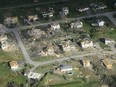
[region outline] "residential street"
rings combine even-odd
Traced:
[[[113,18],[112,14],[108,13],[106,14],[105,14],[110,20],[114,25],[115,26],[116,26],[116,22],[115,18]]]
[[[116,50],[114,46],[116,45],[114,43],[110,43],[109,46],[110,46],[112,51],[115,52],[116,52]]]
[[[79,17],[75,18],[69,18],[66,20],[59,20],[45,23],[42,23],[38,22],[32,25],[26,26],[20,26],[16,28],[8,29],[7,31],[20,30],[22,30],[34,27],[39,26],[47,25],[53,23],[66,23],[67,21],[80,20],[85,18],[89,18],[99,16],[107,16],[116,27],[116,21],[115,20],[111,15],[112,15],[112,14],[116,13],[116,11],[112,11],[114,12],[108,12],[100,14],[96,14],[88,16]],[[110,15],[112,17],[110,19]]]
[[[75,18],[69,18],[66,20],[61,20],[50,22],[44,23],[40,23],[34,24],[30,26],[21,26],[16,28],[10,29],[5,30],[8,32],[13,32],[15,35],[18,42],[19,46],[21,49],[25,59],[25,62],[31,64],[35,66],[35,67],[32,68],[32,72],[33,71],[40,65],[41,65],[47,64],[55,62],[59,62],[73,58],[78,58],[78,59],[85,56],[98,55],[98,56],[100,60],[103,56],[103,54],[116,54],[116,50],[115,52],[116,49],[112,48],[112,51],[105,51],[101,53],[102,52],[96,52],[88,53],[80,55],[79,55],[68,57],[61,58],[57,59],[44,62],[36,62],[32,61],[29,55],[26,50],[22,41],[19,34],[20,29],[25,29],[37,26],[43,25],[47,25],[51,23],[65,23],[66,21],[77,20],[75,19],[80,20],[86,18],[88,18],[98,16],[107,16],[116,27],[116,21],[113,19],[112,14],[115,13],[116,13],[116,11],[112,12],[109,12],[101,14],[98,14],[87,16]]]
[[[19,45],[19,46],[21,49],[25,59],[25,62],[33,65],[39,64],[37,62],[33,62],[30,58],[25,48],[21,39],[17,30],[13,30],[13,34],[14,33]]]

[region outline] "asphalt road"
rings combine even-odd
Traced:
[[[69,21],[77,20],[81,20],[82,19],[94,17],[101,16],[107,16],[116,27],[116,22],[114,18],[113,19],[112,14],[116,13],[116,11],[112,11],[114,12],[108,12],[100,14],[96,14],[92,15],[79,17],[75,18],[69,18],[66,20],[61,20],[53,21],[45,23],[42,23],[38,22],[32,25],[26,26],[20,26],[16,28],[8,29],[8,31],[18,30],[22,30],[34,27],[39,26],[47,25],[53,23],[65,23]]]
[[[116,22],[115,18],[113,18],[112,14],[108,13],[104,15],[107,16],[114,25],[115,26],[116,26]],[[116,12],[115,11],[115,13],[116,13]]]
[[[19,34],[17,30],[13,30],[14,35],[15,33],[15,38],[17,39],[19,46],[21,49],[25,59],[25,62],[33,65],[37,65],[39,63],[37,62],[33,62],[30,58],[30,57],[27,52],[21,39]]]
[[[42,62],[36,62],[32,61],[29,55],[26,50],[22,41],[18,32],[21,30],[19,29],[25,29],[37,26],[43,25],[47,25],[53,23],[66,23],[68,21],[77,20],[81,20],[81,19],[93,17],[98,16],[108,16],[106,17],[110,18],[111,22],[116,26],[116,21],[114,21],[114,19],[110,16],[114,13],[116,13],[116,11],[112,12],[109,12],[101,14],[97,14],[93,15],[80,17],[76,18],[69,18],[66,20],[59,20],[51,22],[44,23],[40,23],[34,24],[30,26],[21,26],[16,28],[10,29],[5,30],[8,32],[13,32],[14,33],[20,47],[24,56],[25,60],[25,62],[31,64],[35,66],[35,67],[32,68],[32,72],[33,71],[40,65],[48,64],[51,63],[55,62],[59,62],[73,58],[80,58],[81,57],[94,55],[98,54],[99,56],[100,59],[101,53],[100,51],[100,56],[98,52],[89,53],[85,54],[79,55],[68,57],[61,58],[53,60]],[[110,51],[105,52],[107,51],[103,52],[103,54],[115,54],[116,52],[112,51],[108,52]]]

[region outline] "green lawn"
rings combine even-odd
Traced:
[[[23,54],[22,53],[18,51],[18,54],[17,54],[14,52],[9,53],[11,52],[4,52],[1,48],[0,50],[0,61],[2,62],[6,62],[14,60],[23,60]]]
[[[0,61],[5,62],[7,62],[14,59],[11,55],[10,57],[10,54],[5,52],[0,49]]]
[[[84,28],[83,26],[85,33],[86,31],[89,35],[90,34],[91,37],[91,34],[94,40],[96,39],[97,40],[100,38],[110,38],[116,40],[116,29],[114,25],[112,23],[107,17],[103,16],[99,17],[99,18],[104,20],[105,22],[106,20],[106,23],[110,24],[106,26],[106,25],[102,27],[92,27],[91,24],[90,26],[91,22],[89,23],[89,22],[85,20],[84,22],[83,20],[84,26]]]
[[[26,81],[26,77],[22,76],[18,76],[13,80],[19,84],[24,83]]]
[[[115,30],[110,30],[109,28],[108,32],[106,29],[106,32],[96,32],[94,35],[94,37],[99,39],[100,38],[110,38],[116,40],[116,29],[115,31],[116,28],[112,28]]]
[[[100,83],[96,81],[92,81],[88,83],[83,83],[79,81],[75,81],[77,82],[72,82],[63,84],[59,84],[51,86],[52,87],[100,87]]]
[[[16,72],[12,72],[8,64],[9,63],[1,63],[0,61],[0,87],[6,87],[4,86],[8,83],[6,82],[12,82],[13,81],[17,83],[17,84],[21,84],[25,82],[26,78],[22,76],[17,74]]]
[[[6,74],[11,73],[10,71],[10,67],[9,69],[8,64],[4,64],[0,63],[0,77],[4,77],[4,75],[8,75]]]

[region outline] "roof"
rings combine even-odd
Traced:
[[[81,22],[77,22],[79,21],[73,23],[77,26],[83,25],[83,23]]]
[[[106,58],[101,61],[105,64],[104,65],[108,66],[106,65],[112,65],[111,60],[108,58]]]
[[[66,46],[72,45],[72,43],[69,39],[68,41],[62,41],[62,46],[64,47],[68,47]]]
[[[69,69],[73,67],[70,65],[63,65],[62,64],[61,69]]]
[[[89,40],[84,40],[80,43],[85,44],[89,44],[94,42],[90,40]]]
[[[27,17],[29,18],[27,19],[31,20],[32,19],[37,20],[38,18],[38,16],[36,15],[31,15]]]
[[[4,21],[5,24],[18,23],[18,17],[16,16],[12,17],[7,17]]]

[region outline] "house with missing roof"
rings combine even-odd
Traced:
[[[76,50],[76,47],[74,43],[69,40],[65,41],[62,41],[61,44],[63,51],[67,52],[68,51]]]
[[[106,58],[102,60],[103,65],[108,69],[112,69],[113,68],[111,60],[108,58]]]
[[[90,60],[85,58],[82,60],[83,67],[84,65],[85,69],[86,67],[90,68],[91,67]]]
[[[50,28],[53,30],[59,30],[60,28],[60,24],[58,23],[52,23],[51,25],[50,23]]]
[[[69,8],[68,7],[64,7],[62,8],[62,12],[64,15],[68,15],[69,13]]]
[[[20,61],[10,61],[9,63],[11,70],[16,71],[21,69],[24,68],[24,62]]]
[[[40,51],[39,55],[44,56],[55,56],[56,55],[54,45],[52,43],[48,44],[46,47],[42,47],[44,48]]]
[[[82,40],[80,43],[81,47],[84,48],[92,48],[94,45],[93,41],[89,40]]]
[[[4,23],[6,26],[10,28],[10,27],[14,27],[19,24],[18,17],[16,16],[12,16],[14,17],[9,17],[5,18]]]
[[[30,15],[26,17],[29,19],[27,20],[32,21],[37,21],[38,19],[38,15]]]
[[[9,41],[10,39],[6,36],[8,35],[2,34],[0,36],[0,41],[2,50],[6,52],[13,51],[18,49],[14,42],[13,41]]]

